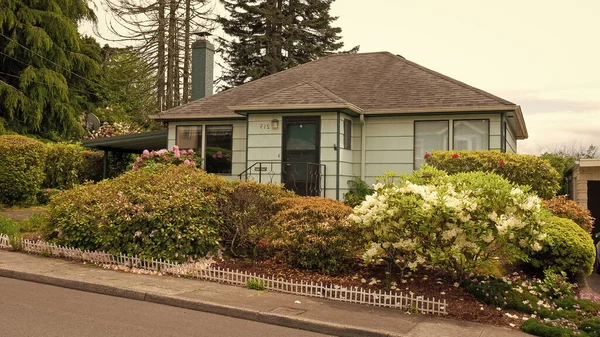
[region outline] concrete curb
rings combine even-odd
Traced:
[[[285,316],[267,312],[263,312],[240,308],[204,301],[193,301],[180,298],[98,284],[82,281],[64,279],[43,275],[18,271],[0,269],[0,277],[5,277],[83,291],[166,305],[248,320],[269,324],[310,331],[330,335],[348,337],[400,337],[404,335],[387,331],[367,329],[354,326],[331,323],[298,317]]]

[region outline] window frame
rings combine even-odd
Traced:
[[[351,150],[352,148],[352,128],[353,124],[351,119],[345,118],[344,121],[344,149]]]
[[[491,143],[491,122],[490,118],[463,118],[459,119],[452,119],[452,150],[456,150],[456,140],[455,133],[456,135],[455,128],[456,128],[455,124],[456,122],[467,121],[487,121],[487,149],[479,149],[482,150],[490,150],[491,146],[490,141]]]
[[[418,169],[416,165],[416,146],[417,148],[416,135],[417,123],[436,122],[446,122],[448,130],[447,135],[447,149],[444,151],[449,151],[450,149],[450,119],[437,119],[433,120],[414,120],[413,123],[413,170],[417,170]]]
[[[234,141],[233,143],[234,137],[233,139],[234,125],[232,124],[192,124],[188,125],[176,125],[175,130],[175,145],[180,146],[177,144],[178,136],[178,129],[181,127],[196,127],[200,128],[202,133],[201,136],[201,147],[199,150],[202,159],[202,163],[201,167],[205,170],[206,164],[206,138],[207,134],[206,129],[207,126],[213,126],[217,127],[219,126],[224,127],[222,126],[227,126],[231,127],[232,133],[232,140],[231,159],[233,164],[233,147]],[[233,167],[231,173],[211,173],[216,174],[224,176],[229,176],[233,175]],[[195,148],[194,151],[198,151]]]

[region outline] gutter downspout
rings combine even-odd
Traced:
[[[507,152],[506,141],[507,143],[507,132],[506,127],[507,129],[506,118],[506,113],[502,111],[500,115],[501,119],[501,152]]]
[[[364,114],[360,113],[361,131],[361,171],[360,169],[361,175],[361,180],[365,181],[366,173],[366,125],[364,117]]]
[[[340,142],[340,113],[338,110],[337,115],[337,138],[336,161],[336,200],[340,200],[340,153],[341,149]]]

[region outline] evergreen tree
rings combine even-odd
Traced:
[[[217,20],[230,39],[219,39],[220,45],[219,50],[226,64],[226,69],[220,79],[222,88],[236,86],[316,59],[339,51],[343,46],[340,35],[341,29],[332,25],[337,18],[329,14],[331,4],[335,0],[219,0],[228,12],[228,16],[219,16]],[[359,47],[355,47],[349,52],[356,52]]]
[[[86,0],[2,0],[0,7],[0,124],[5,124],[7,129],[21,133],[38,135],[45,138],[55,139],[62,138],[76,138],[83,133],[79,118],[84,111],[91,109],[90,105],[100,100],[95,91],[98,83],[94,81],[100,74],[99,64],[95,58],[99,57],[99,49],[88,39],[81,39],[77,29],[77,23],[83,20],[95,20],[94,12],[88,7]]]

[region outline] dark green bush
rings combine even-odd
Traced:
[[[344,195],[344,203],[351,207],[355,207],[360,204],[365,200],[366,196],[372,194],[374,190],[364,181],[358,177],[354,177],[352,180],[348,181],[349,188],[349,192]]]
[[[225,247],[228,247],[232,253],[236,255],[251,252],[256,256],[258,253],[258,247],[260,243],[265,241],[269,233],[272,229],[271,217],[277,212],[278,208],[275,202],[282,198],[291,197],[296,196],[293,192],[283,189],[281,185],[269,184],[261,184],[254,182],[233,182],[231,187],[227,192],[227,196],[219,207],[223,222],[220,228],[220,234]]]
[[[579,325],[579,329],[585,332],[590,336],[588,337],[599,337],[600,335],[600,317],[595,317],[584,321]]]
[[[18,135],[2,135],[0,138],[0,203],[12,204],[23,203],[35,203],[37,194],[45,178],[46,148],[44,144],[36,140],[26,137]]]
[[[113,253],[124,253],[183,262],[193,258],[205,256],[218,248],[218,228],[223,222],[217,207],[225,197],[228,183],[224,178],[207,174],[191,166],[159,166],[152,169],[142,169],[128,172],[116,178],[95,184],[86,184],[77,186],[54,197],[49,204],[50,228],[49,240],[59,244],[86,249],[104,250]]]
[[[595,257],[595,247],[593,241],[588,233],[579,226],[569,219],[560,218],[555,216],[551,216],[546,219],[541,231],[546,234],[542,250],[531,255],[531,263],[535,268],[549,269],[558,272],[564,271],[572,276],[582,273],[587,275],[591,274]]]
[[[323,273],[337,273],[348,269],[353,264],[358,252],[364,245],[364,239],[360,228],[349,222],[348,217],[352,212],[352,208],[340,202],[331,199],[316,197],[303,197],[281,199],[276,205],[282,209],[273,217],[273,222],[277,228],[273,244],[279,251],[281,258],[295,266],[307,269],[313,269]]]
[[[0,234],[5,234],[11,237],[18,233],[19,232],[19,228],[18,223],[11,218],[0,214]]]
[[[520,328],[525,332],[536,336],[545,337],[568,337],[573,336],[573,329],[567,327],[561,326],[553,326],[545,324],[541,322],[537,319],[528,319]]]
[[[426,155],[426,159],[427,163],[450,174],[474,171],[494,172],[519,185],[529,185],[538,196],[544,199],[549,199],[555,196],[560,187],[560,175],[547,161],[535,156],[512,153],[503,153],[499,151],[434,151]]]
[[[47,153],[46,176],[43,186],[48,188],[64,190],[72,188],[74,185],[82,183],[87,180],[98,181],[102,178],[102,161],[103,153],[88,150],[77,144],[59,143],[47,143]]]

